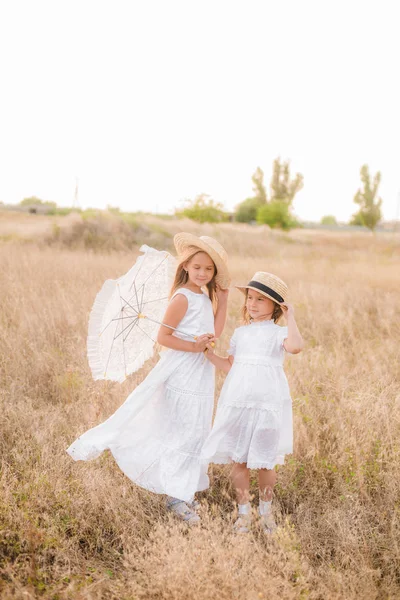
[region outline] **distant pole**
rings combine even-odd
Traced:
[[[74,196],[73,204],[73,208],[78,208],[79,205],[78,194],[79,180],[76,176],[76,182]]]
[[[400,191],[398,192],[397,201],[397,206],[395,220],[394,224],[394,228],[393,230],[395,234],[397,232],[400,216]]]

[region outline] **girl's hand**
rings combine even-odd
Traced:
[[[290,317],[294,317],[294,307],[292,304],[285,302],[283,303],[281,303],[280,306],[282,309],[284,317],[287,319]]]
[[[206,349],[206,356],[208,357],[214,355],[215,349],[215,344],[212,340],[211,342],[207,344]]]
[[[214,341],[214,335],[212,334],[204,334],[202,335],[197,337],[196,341],[194,343],[194,352],[199,353],[204,352],[207,347],[207,345]]]
[[[223,301],[227,302],[228,297],[229,293],[229,288],[223,289],[217,284],[216,289],[216,294],[218,301],[218,303],[225,302]]]

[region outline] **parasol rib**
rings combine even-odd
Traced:
[[[148,333],[139,326],[141,325],[137,325],[137,326],[150,340],[154,343],[156,343],[156,339],[155,341],[149,334],[146,334]]]
[[[123,337],[122,340],[123,353],[124,365],[124,370],[126,376],[127,371],[126,360],[125,351],[125,347]],[[121,308],[121,313],[124,309],[124,308],[122,303],[121,294],[120,296]],[[122,319],[121,321],[121,332],[122,334],[122,329],[124,325]],[[119,290],[119,285],[118,288]]]
[[[116,339],[128,329],[133,325],[133,326],[137,323],[138,319],[138,317],[135,317],[135,321],[132,323],[130,323],[117,335],[115,339]]]
[[[141,289],[154,273],[163,263],[169,256],[168,253],[163,259],[153,270],[148,276],[138,289],[137,291],[140,291]]]
[[[127,341],[126,340],[129,336],[133,328],[134,328],[138,321],[138,319],[136,319],[134,323],[133,323],[129,326],[127,327],[131,327],[130,328],[128,332],[125,337],[124,339],[123,337],[123,341]]]
[[[110,321],[104,328],[99,335],[101,337],[111,323],[116,320],[120,320],[122,318],[133,318],[139,314],[139,312],[133,307],[129,305],[131,309],[135,312],[135,315],[133,315],[126,317],[119,317],[111,319]],[[121,298],[125,301],[123,302],[126,302],[122,297],[120,294],[120,300]],[[120,313],[123,311],[121,310],[118,312]]]
[[[135,276],[135,278],[137,277],[146,259],[148,255],[146,254],[145,253],[141,262],[137,272]],[[133,282],[132,283],[130,287],[129,286],[129,291],[131,290]]]
[[[168,253],[163,259],[153,270],[146,279],[141,285],[137,291],[140,291],[144,285],[148,280],[154,273],[163,263],[169,257]],[[134,278],[130,287],[129,288],[129,292],[134,284],[136,290],[135,280],[143,265],[145,259],[148,255],[145,255],[141,264]],[[138,314],[138,312],[130,303],[134,297],[133,294],[128,303],[124,298],[123,301],[127,304]],[[160,301],[169,298],[164,296],[164,298],[152,300],[148,302],[144,303],[145,304],[151,302]],[[112,321],[110,321],[103,330],[100,335],[104,332]],[[137,305],[139,308],[139,303],[137,299]]]
[[[143,298],[145,286],[143,285],[142,289],[141,300],[140,308],[140,312],[142,312],[143,302]]]
[[[108,365],[110,360],[111,354],[113,347],[115,339],[116,339],[115,334],[117,330],[118,324],[117,322],[116,327],[114,332],[114,336],[111,345],[109,354],[106,365],[104,373],[105,374],[107,373]]]

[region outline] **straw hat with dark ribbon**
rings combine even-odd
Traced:
[[[217,268],[216,283],[223,289],[228,288],[231,280],[228,269],[228,257],[227,253],[221,244],[214,239],[208,236],[196,236],[192,234],[183,232],[174,235],[174,243],[178,256],[178,260],[182,261],[187,256],[196,251],[204,251],[210,256]]]
[[[247,289],[252,289],[278,303],[286,302],[288,294],[288,288],[285,282],[284,282],[276,276],[270,273],[264,272],[256,272],[249,283],[244,286],[234,286],[245,294]]]

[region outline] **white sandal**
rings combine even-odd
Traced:
[[[268,512],[267,514],[261,515],[260,516],[260,520],[264,533],[271,534],[275,532],[277,528],[277,524],[276,523],[272,512]]]
[[[235,533],[242,534],[246,534],[250,532],[251,525],[251,521],[252,519],[251,514],[241,514],[243,515],[239,515],[237,519],[233,525],[233,530]]]

